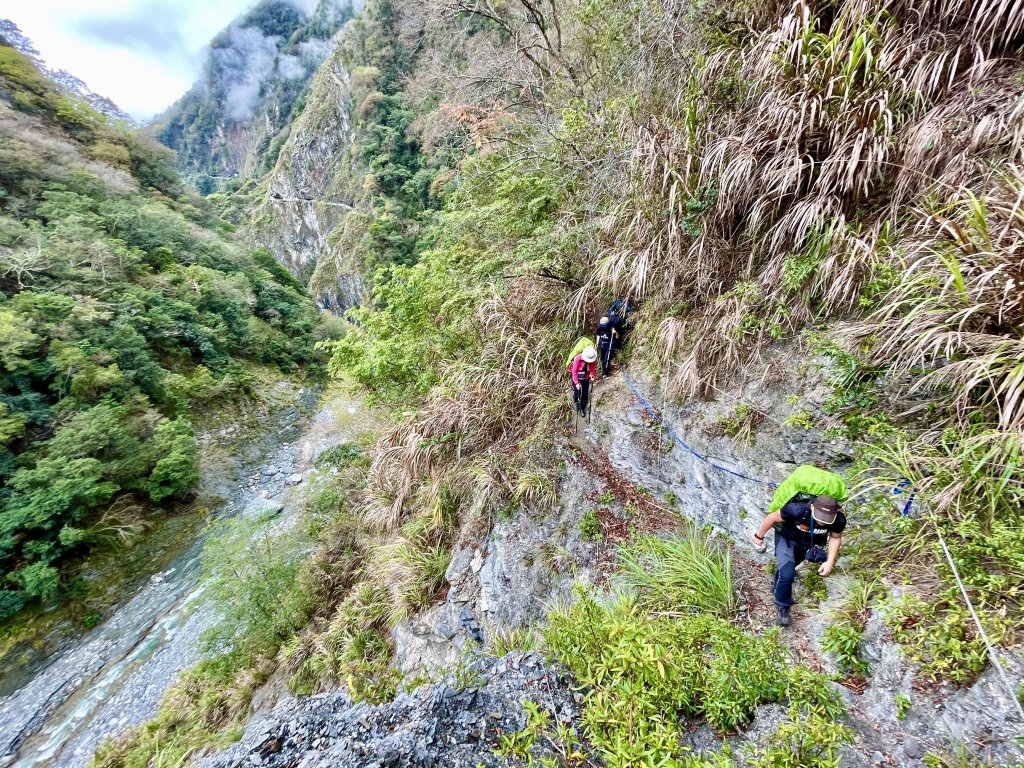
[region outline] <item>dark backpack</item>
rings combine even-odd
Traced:
[[[629,313],[634,307],[625,299],[616,299],[608,309],[607,315],[610,321],[614,318],[617,320],[619,325],[624,324],[628,318]],[[613,321],[612,325],[618,326]]]

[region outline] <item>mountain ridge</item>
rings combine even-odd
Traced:
[[[81,98],[98,112],[108,117],[136,126],[136,121],[112,100],[91,90],[84,81],[63,69],[55,70],[49,66],[36,48],[30,38],[21,31],[17,24],[8,19],[0,19],[0,44],[7,44],[28,58],[42,74],[58,86],[64,92]]]
[[[304,106],[303,96],[309,81],[334,48],[336,33],[353,11],[352,0],[319,0],[309,12],[285,0],[262,0],[211,39],[200,77],[190,90],[147,126],[147,132],[178,153],[179,167],[205,195],[219,187],[218,181],[235,178],[242,180],[264,174],[271,167],[295,116]]]

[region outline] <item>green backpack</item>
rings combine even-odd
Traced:
[[[576,356],[580,354],[589,346],[593,346],[594,344],[593,339],[586,337],[580,337],[575,344],[570,355],[566,358],[565,365],[568,368],[572,363]]]

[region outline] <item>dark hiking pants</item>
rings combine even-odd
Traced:
[[[793,605],[793,583],[795,579],[797,565],[804,561],[808,546],[795,543],[777,533],[775,533],[775,548],[776,568],[773,580],[775,604],[780,607],[789,607]]]
[[[606,344],[603,340],[599,349],[601,366],[603,376],[608,376],[609,372],[610,364],[613,351],[612,342],[609,340]]]
[[[590,379],[584,379],[573,388],[573,399],[577,409],[580,414],[586,414],[589,396],[590,383]]]

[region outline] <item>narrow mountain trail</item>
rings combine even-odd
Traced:
[[[457,545],[447,572],[448,590],[444,599],[395,629],[396,664],[409,677],[430,680],[382,705],[354,704],[343,688],[311,697],[287,698],[255,717],[238,743],[202,763],[210,768],[366,766],[505,766],[516,763],[498,753],[503,740],[527,727],[524,699],[541,703],[561,724],[578,725],[584,698],[563,671],[533,652],[513,651],[495,659],[496,639],[512,631],[541,624],[551,606],[570,598],[574,584],[609,585],[621,545],[638,534],[664,534],[708,525],[731,546],[734,584],[739,595],[736,628],[761,633],[776,630],[769,571],[770,553],[758,554],[746,542],[768,502],[768,493],[747,480],[721,472],[705,472],[692,453],[666,447],[622,377],[612,377],[597,384],[592,419],[566,422],[558,450],[565,463],[555,509],[522,510],[492,520],[488,530]],[[872,615],[863,642],[872,670],[865,680],[845,679],[832,684],[846,703],[854,741],[843,748],[841,766],[855,768],[922,766],[925,750],[944,752],[952,742],[1011,753],[1016,727],[999,695],[989,671],[970,688],[921,688],[877,615]],[[842,458],[844,447],[777,433],[767,426],[752,445],[730,451],[730,441],[704,435],[697,417],[673,407],[666,417],[699,451],[750,477],[776,477],[789,465],[823,453]],[[847,576],[841,569],[826,580],[828,594],[819,600],[807,594],[802,574],[798,577],[794,623],[779,633],[793,660],[828,673],[836,669],[820,644],[830,608],[843,599]],[[787,711],[781,703],[757,707],[752,722],[739,733],[722,736],[700,721],[687,722],[683,742],[697,754],[716,752],[728,741],[738,753],[767,744]],[[583,515],[592,510],[600,525],[600,537],[581,536]],[[900,719],[893,698],[903,690],[914,693],[913,708]],[[704,420],[714,419],[715,402],[693,404]],[[785,402],[785,386],[775,395]]]
[[[737,447],[730,441],[708,436],[714,420],[715,402],[690,405],[690,411],[667,408],[661,416],[699,449],[686,451],[660,433],[661,429],[618,371],[595,386],[593,415],[567,435],[585,467],[636,513],[629,521],[612,514],[599,514],[605,539],[601,557],[606,573],[613,567],[618,545],[632,535],[676,531],[697,525],[726,537],[732,550],[734,583],[740,598],[736,624],[759,634],[776,626],[775,608],[770,589],[771,541],[767,552],[759,555],[747,542],[770,502],[770,490],[752,479],[780,481],[794,464],[828,460],[834,464],[837,446],[801,432],[766,423],[750,445]],[[808,592],[805,580],[810,563],[798,566],[792,624],[780,633],[793,658],[817,671],[832,673],[848,708],[848,721],[857,735],[844,752],[842,766],[920,765],[925,752],[945,753],[949,743],[969,744],[980,754],[1022,757],[1013,707],[993,668],[989,668],[973,685],[961,687],[918,680],[914,666],[904,657],[879,611],[872,612],[860,646],[871,670],[864,678],[839,674],[834,661],[822,649],[822,640],[833,610],[843,605],[857,565],[841,556],[837,571],[823,581],[828,594],[817,598]],[[1024,677],[1024,652],[1005,652],[1003,661],[1018,681]],[[902,693],[914,702],[909,712],[898,713],[897,700]],[[853,536],[861,522],[855,505],[850,508]],[[795,439],[809,440],[802,446],[791,441]],[[785,399],[782,387],[774,399]]]
[[[200,559],[205,539],[204,531],[168,570],[156,574],[101,625],[55,657],[27,683],[0,703],[5,716],[0,726],[0,766],[74,768],[88,764],[97,746],[104,740],[154,716],[160,700],[179,673],[200,659],[200,640],[205,630],[217,621],[216,613],[204,605],[202,584],[198,581]],[[235,473],[205,480],[226,499],[220,515],[249,514],[272,507],[285,510],[278,523],[289,524],[296,522],[307,477],[314,471],[315,457],[325,448],[357,437],[375,424],[362,402],[339,392],[330,392],[305,419],[291,408],[283,420],[263,426],[263,438],[273,438],[276,448],[256,464],[240,464]]]

